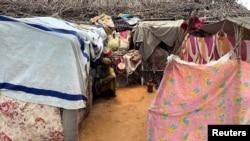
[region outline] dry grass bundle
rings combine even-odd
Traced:
[[[208,17],[212,20],[218,20],[223,18],[227,16],[235,17],[240,16],[250,16],[250,12],[244,7],[238,4],[232,0],[230,1],[224,2],[224,0],[219,0],[215,3],[209,2],[209,0],[202,2],[197,1],[189,2],[183,0],[176,2],[176,0],[128,0],[124,1],[118,0],[0,0],[0,14],[15,17],[21,17],[44,16],[53,16],[60,17],[66,20],[73,21],[89,21],[89,19],[102,13],[105,13],[109,15],[114,16],[121,12],[125,13],[129,13],[133,15],[138,16],[142,19],[146,20],[163,19],[183,19],[187,17],[191,9],[199,8],[198,16]]]

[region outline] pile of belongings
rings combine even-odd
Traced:
[[[90,22],[97,26],[102,26],[105,30],[108,35],[112,34],[114,32],[112,31],[120,32],[128,30],[131,30],[133,26],[137,24],[140,20],[138,17],[134,17],[128,14],[121,14],[118,16],[114,16],[112,17],[104,13],[103,14],[96,16],[90,19]]]

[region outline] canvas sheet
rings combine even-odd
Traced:
[[[236,40],[235,38],[224,33],[224,36],[219,36],[217,32],[216,34],[213,35],[208,37],[198,37],[191,35],[187,35],[184,42],[183,42],[181,54],[180,55],[181,59],[186,61],[193,62],[200,64],[205,64],[213,60],[217,60],[221,57],[226,54],[231,50],[234,50],[235,54],[236,53],[235,44],[236,46]],[[250,62],[250,41],[248,40],[242,40],[241,43],[241,59],[245,61]],[[233,56],[236,57],[235,55]]]
[[[83,52],[85,51],[85,47],[83,47],[83,43],[81,40],[83,39],[86,44],[86,42],[91,45],[92,45],[95,51],[95,57],[94,61],[101,57],[102,52],[103,48],[103,42],[107,37],[105,30],[103,28],[85,24],[78,24],[70,22],[55,18],[51,17],[36,17],[32,18],[22,18],[16,19],[37,28],[41,28],[44,29],[44,27],[50,27],[46,29],[45,30],[67,34],[71,34],[76,36],[81,44],[81,48]]]
[[[84,108],[86,105],[85,101],[87,98],[86,94],[87,86],[87,76],[89,72],[89,59],[90,61],[89,53],[89,49],[85,47],[91,43],[84,40],[86,39],[76,28],[74,31],[72,26],[66,24],[62,25],[62,21],[58,20],[56,24],[55,18],[53,24],[50,24],[49,20],[40,23],[29,21],[30,22],[3,16],[0,16],[0,26],[1,30],[0,32],[1,36],[0,41],[1,42],[0,49],[0,86],[1,94],[10,97],[27,102],[50,105],[67,109],[77,109]],[[54,28],[56,27],[58,22],[58,28]]]
[[[150,56],[153,52],[156,46],[163,42],[167,45],[169,46],[173,46],[175,44],[174,43],[179,35],[180,30],[180,26],[183,22],[183,20],[178,20],[174,21],[146,21],[139,23],[138,27],[134,29],[133,42],[136,43],[143,43],[139,50],[142,55],[142,58],[146,61]]]
[[[201,29],[206,32],[210,33],[211,34],[216,34],[218,31],[222,30],[227,33],[227,34],[231,36],[235,36],[235,26],[237,25],[241,27],[242,27],[243,31],[243,37],[241,37],[245,40],[250,40],[250,36],[247,35],[250,35],[250,17],[246,17],[244,16],[242,17],[227,17],[221,21],[209,24],[204,24]]]
[[[164,75],[156,96],[149,108],[148,113],[148,141],[183,141],[187,140],[192,141],[203,141],[207,140],[207,124],[250,124],[250,79],[249,81],[250,73],[249,74],[250,64],[243,61],[230,60],[230,55],[227,54],[217,61],[204,65],[186,62],[181,60],[177,57],[172,55],[168,58],[169,63],[164,72]]]

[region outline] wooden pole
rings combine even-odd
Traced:
[[[180,31],[180,37],[178,38],[174,48],[174,54],[178,56],[179,56],[181,50],[181,46],[185,38],[189,32],[193,24],[194,20],[194,19],[196,16],[198,12],[198,8],[194,10],[191,10],[189,14],[187,21],[188,19],[187,23],[187,27],[184,31]]]
[[[241,43],[243,36],[243,32],[244,30],[242,26],[240,25],[235,25],[234,29],[235,31],[236,44],[235,45],[236,54],[236,58],[240,60],[241,58]]]

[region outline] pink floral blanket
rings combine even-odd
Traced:
[[[250,75],[249,71],[250,69],[250,64],[244,61],[234,60],[226,60],[223,57],[217,61],[206,65],[190,63],[181,60],[177,57],[174,57],[169,63],[164,72],[164,75],[156,96],[151,105],[148,111],[148,141],[207,141],[207,126],[210,124],[250,124],[250,79],[249,81]]]
[[[63,131],[60,113],[59,108],[51,106],[39,104],[25,102],[8,97],[0,94],[0,141],[63,141]]]

